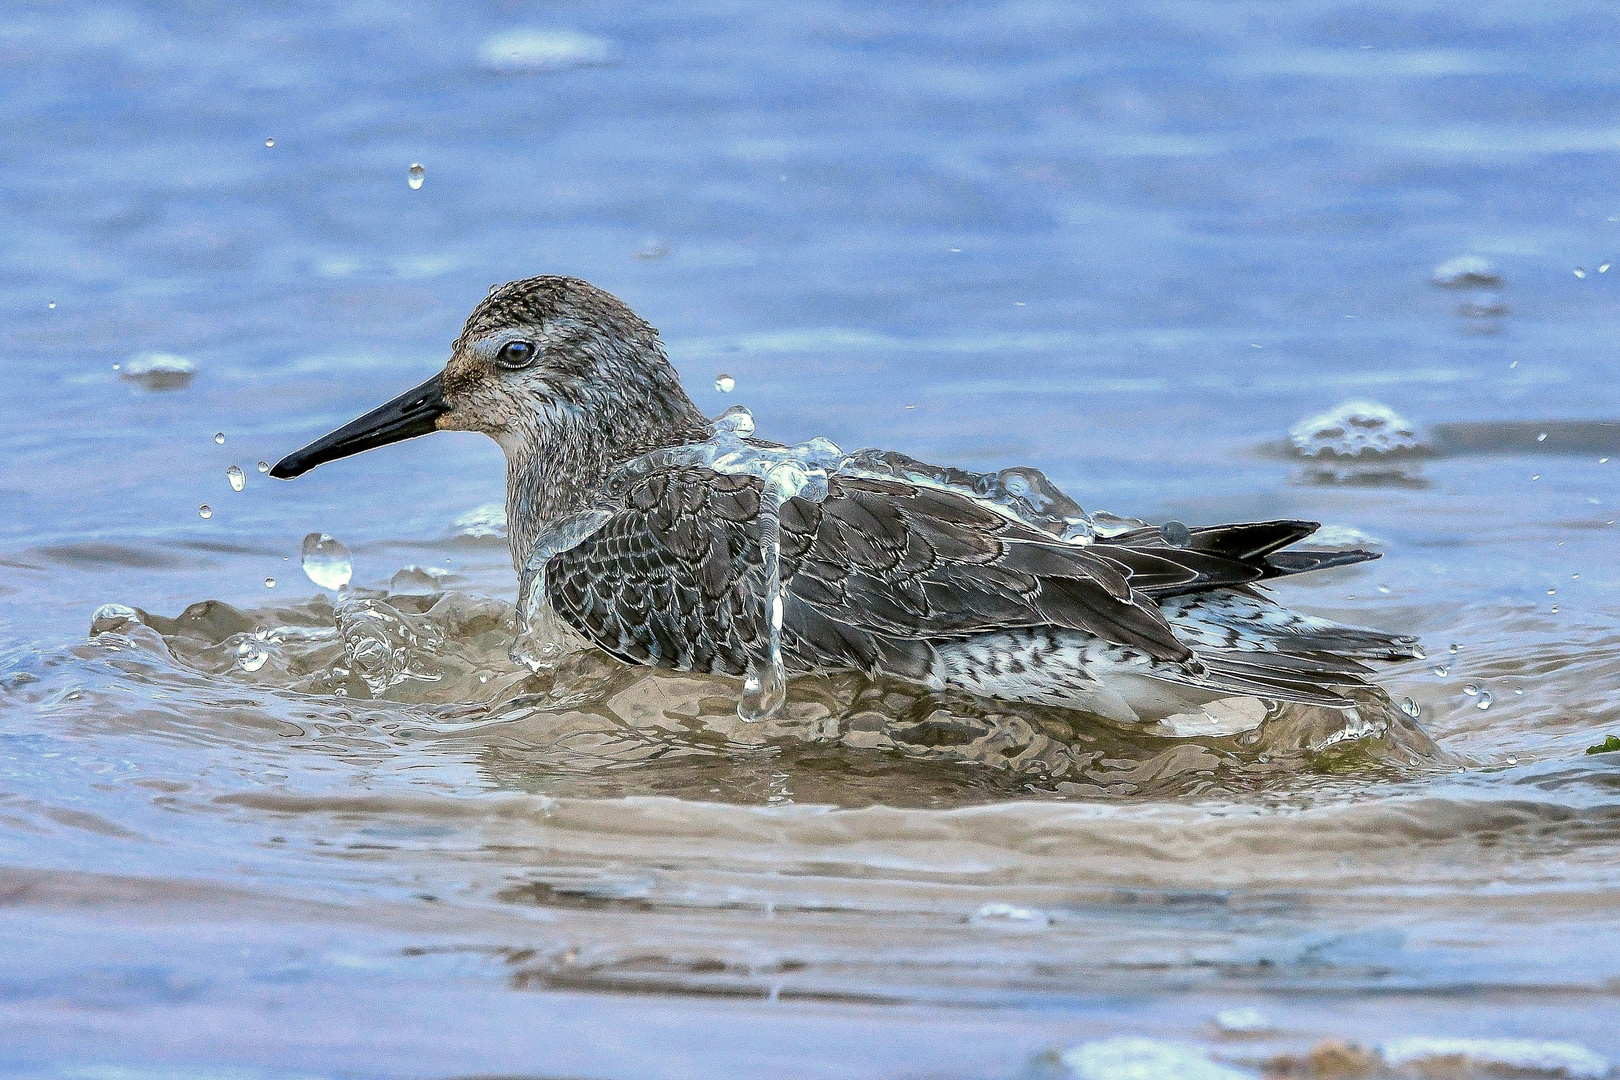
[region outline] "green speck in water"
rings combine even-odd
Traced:
[[[1620,736],[1610,734],[1602,743],[1588,747],[1585,753],[1589,755],[1614,752],[1620,752]]]

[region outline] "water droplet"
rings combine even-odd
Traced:
[[[1391,591],[1390,587],[1386,585],[1378,585],[1378,591],[1382,594],[1389,594]]]
[[[210,506],[206,504],[201,504],[199,507],[199,516],[204,519],[211,518],[213,512]]]
[[[735,387],[735,381],[733,377],[728,374],[722,374],[716,377],[715,384],[716,390],[723,393],[729,393],[733,391]]]
[[[1545,442],[1548,436],[1547,433],[1543,432],[1538,434],[1536,438],[1536,442]]]
[[[1470,696],[1477,696],[1480,692],[1480,687],[1474,683],[1469,683],[1464,686],[1464,693]]]
[[[48,303],[48,309],[55,309],[56,305],[56,302],[52,301]]]
[[[1554,588],[1549,588],[1547,591],[1547,595],[1551,596],[1552,595],[1556,595],[1557,590]]]
[[[1414,659],[1422,660],[1427,658],[1426,650],[1419,645],[1412,645],[1412,655]]]
[[[1448,647],[1449,652],[1454,655],[1458,653],[1462,646],[1458,643],[1451,643]]]
[[[312,532],[304,537],[301,547],[301,565],[307,577],[319,587],[336,591],[346,587],[352,578],[352,562],[350,552],[342,542],[324,533]]]
[[[1509,756],[1506,760],[1508,765],[1515,765],[1518,763],[1518,759],[1513,756]]]
[[[1550,609],[1552,613],[1558,613],[1560,609],[1558,604],[1553,604]]]
[[[1583,280],[1586,276],[1586,271],[1580,267],[1576,267],[1573,272],[1576,277]]]
[[[1489,691],[1481,691],[1474,706],[1477,709],[1483,711],[1489,709],[1493,702],[1493,698]]]
[[[232,489],[239,492],[243,490],[245,486],[245,475],[239,466],[233,465],[226,470],[226,474]]]
[[[257,469],[261,474],[268,473],[270,467],[268,462],[262,460],[257,463]]]
[[[1437,665],[1432,668],[1432,673],[1438,677],[1444,678],[1449,675],[1449,667],[1445,665]]]
[[[1185,524],[1179,521],[1172,520],[1161,525],[1159,530],[1161,537],[1168,545],[1178,548],[1185,547],[1191,540],[1190,530]]]
[[[216,444],[224,445],[226,438],[224,432],[217,432],[214,436],[214,440]]]
[[[1421,707],[1412,697],[1407,697],[1402,700],[1401,705],[1401,710],[1414,719],[1420,718],[1421,712]]]
[[[667,257],[672,250],[669,244],[660,239],[653,238],[647,240],[635,253],[636,259],[644,261],[655,261]]]
[[[1598,271],[1601,274],[1607,272],[1611,265],[1610,263],[1604,263],[1599,266]]]
[[[272,577],[265,577],[265,586],[268,588],[272,588],[276,587],[277,583],[276,579]]]
[[[1531,478],[1532,481],[1537,481],[1541,478],[1541,474],[1533,474]]]
[[[265,140],[265,146],[269,148],[274,146],[274,137],[267,137]]]
[[[412,163],[408,170],[408,185],[413,190],[419,190],[422,186],[424,181],[425,171],[424,167],[418,163]]]

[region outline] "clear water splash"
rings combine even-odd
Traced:
[[[312,532],[304,537],[301,547],[301,566],[307,577],[318,587],[335,591],[345,589],[352,577],[352,562],[350,550],[340,541],[327,534]]]

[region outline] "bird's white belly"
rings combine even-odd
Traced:
[[[1163,681],[1150,674],[1155,661],[1139,650],[1108,643],[1083,632],[1051,628],[993,632],[937,646],[938,659],[930,683],[935,689],[954,688],[981,696],[1082,710],[1124,723],[1159,721],[1186,713],[1209,728],[1229,726],[1204,716],[1201,707],[1218,699],[1221,695],[1182,684]],[[1246,715],[1237,731],[1255,726]]]

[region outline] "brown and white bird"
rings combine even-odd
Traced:
[[[1416,640],[1290,612],[1270,599],[1258,584],[1272,578],[1377,558],[1374,552],[1289,549],[1317,529],[1317,523],[1288,520],[1191,528],[1144,526],[1065,539],[1052,521],[1089,522],[1082,510],[1052,488],[1041,495],[1073,509],[1064,519],[1017,512],[1021,501],[930,478],[949,473],[894,453],[865,452],[865,460],[887,462],[889,471],[830,472],[824,498],[790,497],[779,508],[780,654],[787,673],[851,670],[985,696],[1079,709],[1122,721],[1152,720],[1236,696],[1348,709],[1346,690],[1365,684],[1366,661],[1419,657]],[[541,276],[498,286],[473,310],[441,374],[279,461],[271,475],[287,480],[334,459],[438,430],[482,431],[501,445],[507,460],[507,512],[513,564],[521,570],[547,531],[592,507],[612,508],[583,540],[544,563],[544,596],[557,618],[594,645],[628,663],[743,677],[756,664],[771,635],[761,537],[770,527],[764,478],[680,462],[623,473],[650,453],[709,441],[715,427],[684,392],[654,328],[609,294],[573,277]]]

